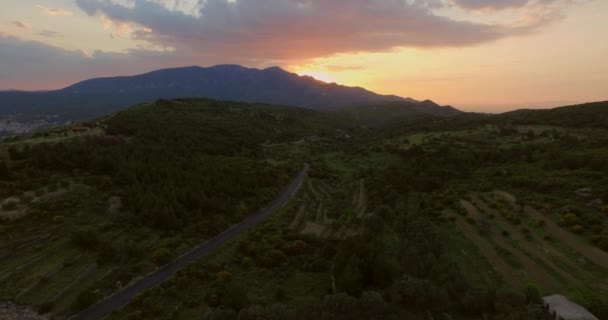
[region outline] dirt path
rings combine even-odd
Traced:
[[[540,285],[547,290],[554,291],[561,287],[559,281],[550,276],[528,256],[524,254],[516,248],[515,248],[503,237],[492,237],[498,244],[515,256],[524,267],[525,272],[532,278],[539,282]],[[461,203],[471,217],[477,221],[487,220],[471,202],[465,200],[461,200]],[[506,249],[510,246],[513,250]],[[483,241],[487,241],[484,238]]]
[[[293,220],[290,224],[288,228],[292,230],[297,230],[298,228],[301,224],[301,222],[304,217],[305,212],[306,208],[304,204],[302,204],[299,208],[299,209],[295,216]]]
[[[323,234],[325,230],[325,226],[322,225],[318,223],[307,221],[304,228],[301,232],[303,234],[313,234],[319,236]]]
[[[608,270],[608,252],[606,252],[585,242],[580,236],[575,235],[559,226],[549,217],[541,213],[535,209],[529,206],[524,206],[524,212],[534,219],[541,219],[545,221],[545,228],[554,236],[565,245],[576,251],[587,259],[594,262],[604,268]]]
[[[314,186],[313,187],[312,179],[307,179],[308,182],[308,186],[311,191],[314,195],[317,201],[319,201],[323,200],[322,196],[318,193]]]
[[[358,218],[362,218],[365,214],[367,209],[367,200],[365,186],[364,179],[360,179],[360,184],[359,191],[357,195],[356,205],[355,209],[357,214],[356,214]]]
[[[517,198],[509,193],[500,190],[496,190],[492,192],[502,199],[514,205],[517,202]]]

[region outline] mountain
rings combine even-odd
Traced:
[[[608,100],[601,102],[594,102],[577,105],[560,107],[551,109],[539,109],[535,110],[529,109],[525,109],[517,110],[496,115],[492,117],[493,121],[504,123],[531,124],[553,125],[557,126],[574,127],[583,127],[608,128]]]
[[[219,65],[206,68],[197,66],[159,70],[139,75],[131,76],[90,79],[59,90],[43,92],[0,92],[0,115],[20,113],[25,114],[37,113],[58,115],[67,119],[81,119],[93,117],[122,109],[134,104],[153,101],[160,98],[198,97],[245,102],[253,102],[296,106],[320,110],[327,110],[346,105],[359,105],[378,102],[398,101],[415,103],[413,99],[377,94],[359,87],[349,87],[319,81],[311,77],[290,73],[278,67],[273,67],[261,70],[234,65]]]

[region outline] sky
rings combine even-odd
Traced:
[[[57,89],[93,77],[137,74],[163,68],[195,65],[236,64],[257,68],[276,66],[303,75],[310,75],[323,81],[362,87],[383,94],[394,94],[421,100],[428,99],[468,111],[497,112],[521,108],[542,108],[608,99],[608,1],[603,0],[3,0],[0,12],[0,89],[39,90]]]

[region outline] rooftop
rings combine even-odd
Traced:
[[[543,301],[550,306],[551,309],[556,311],[557,314],[562,317],[566,320],[600,320],[583,307],[569,300],[563,295],[556,294],[554,295],[543,297]]]

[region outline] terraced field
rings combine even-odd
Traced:
[[[321,238],[327,238],[331,237],[344,238],[360,234],[364,229],[361,222],[366,213],[367,205],[366,206],[365,184],[364,180],[333,183],[328,180],[313,178],[308,178],[298,199],[297,211],[293,215],[293,219],[289,225],[290,229],[301,233],[315,235]]]
[[[536,284],[545,294],[564,293],[577,297],[591,292],[598,293],[608,293],[608,265],[605,260],[608,254],[586,242],[580,237],[558,226],[551,216],[544,215],[528,205],[521,206],[513,195],[503,191],[483,192],[472,192],[457,204],[464,209],[465,215],[457,218],[454,222],[460,232],[474,244],[482,255],[488,260],[496,271],[504,276],[507,284],[515,288],[521,288],[530,283]]]

